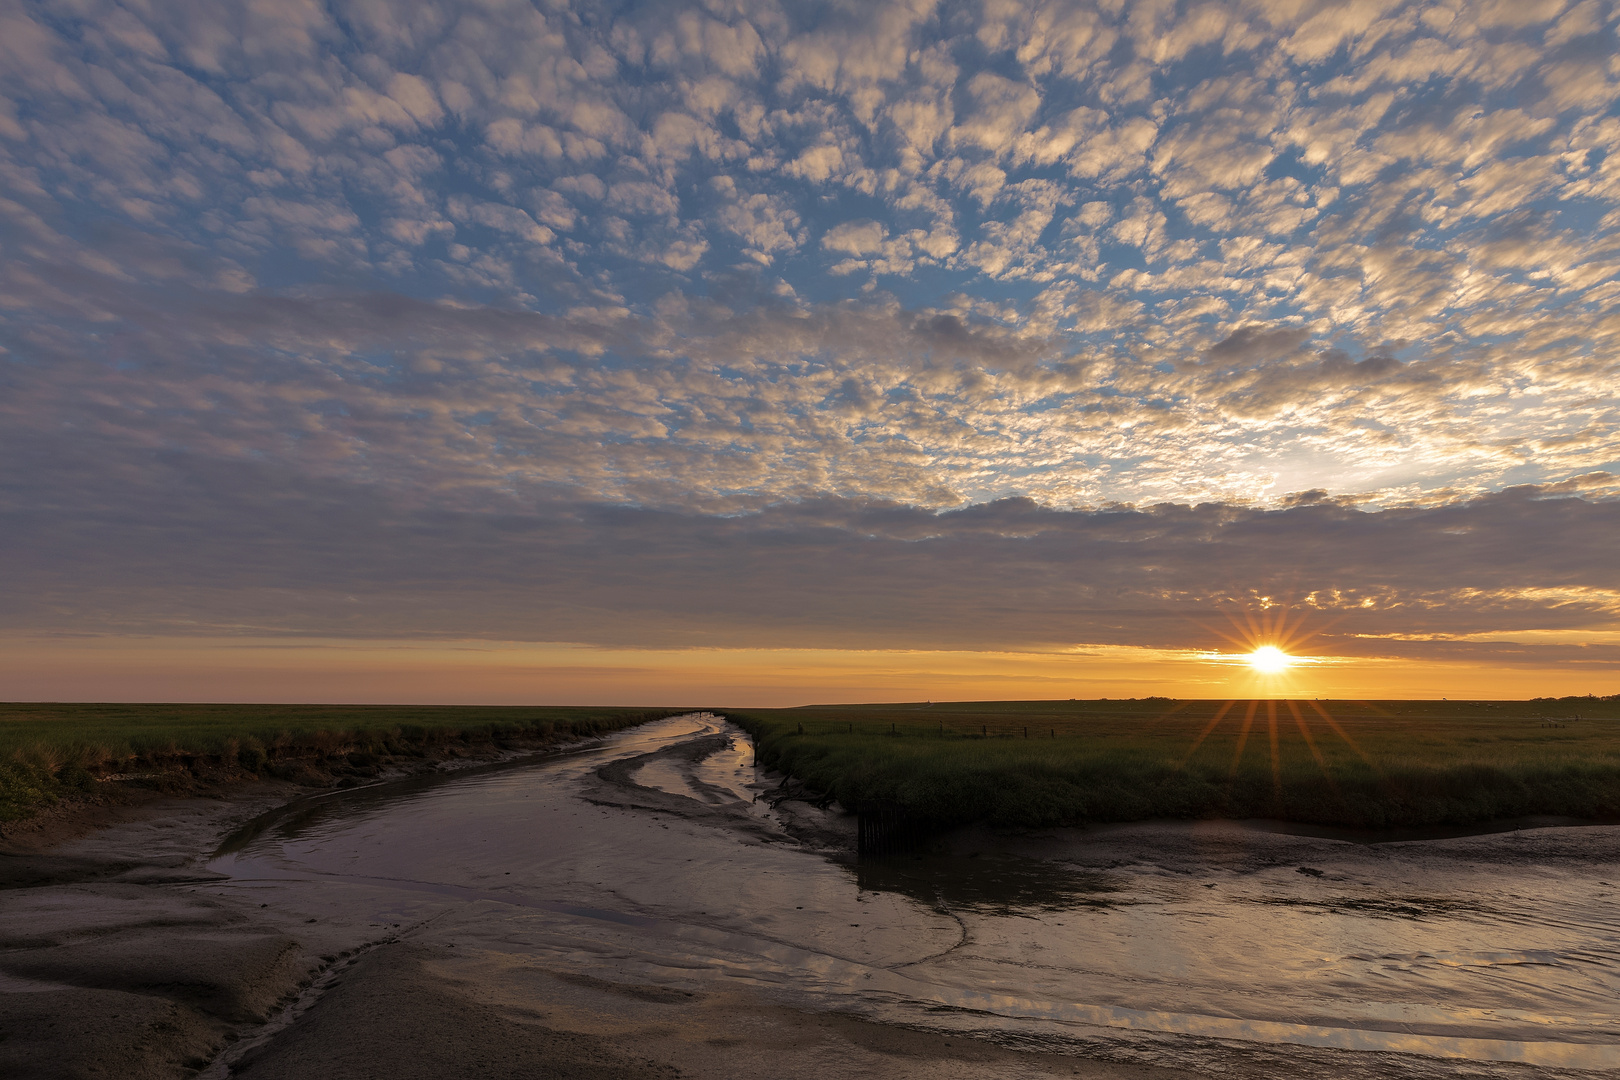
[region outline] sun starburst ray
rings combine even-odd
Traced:
[[[1238,772],[1259,704],[1258,700],[1250,700],[1247,704],[1246,712],[1234,751],[1229,773],[1229,779],[1235,779]]]
[[[1268,700],[1266,704],[1270,746],[1271,764],[1274,794],[1280,799],[1282,790],[1281,765],[1279,738],[1276,704],[1276,700]]]
[[[1230,710],[1235,706],[1236,702],[1228,699],[1219,709],[1213,717],[1194,740],[1191,746],[1175,768],[1179,770],[1185,767],[1202,744],[1221,722]]]
[[[1360,746],[1333,716],[1323,708],[1319,702],[1311,701],[1310,705],[1342,740],[1370,767],[1376,772],[1381,774],[1381,771],[1375,762],[1364,752]]]
[[[1297,702],[1290,700],[1286,704],[1292,714],[1298,729],[1313,757],[1325,781],[1336,797],[1338,796],[1338,786],[1332,774],[1327,761],[1311,732],[1307,721]]]

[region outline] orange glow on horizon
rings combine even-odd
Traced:
[[[1240,655],[1224,657],[1198,651],[1116,646],[1020,651],[600,648],[574,644],[485,641],[365,641],[326,639],[38,638],[0,637],[0,700],[111,701],[315,702],[772,706],[893,701],[1088,699],[1102,698],[1291,699],[1526,698],[1620,691],[1620,670],[1576,666],[1511,667],[1499,664],[1294,655],[1295,663],[1279,675],[1261,675]]]

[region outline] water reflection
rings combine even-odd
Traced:
[[[693,713],[664,720],[582,743],[490,762],[434,770],[347,789],[304,796],[257,816],[227,836],[215,852],[215,858],[244,850],[262,837],[289,840],[308,835],[317,836],[330,827],[351,829],[404,803],[452,788],[457,795],[482,781],[498,781],[522,770],[545,770],[548,776],[593,767],[602,760],[646,752],[689,739],[720,732],[723,720],[712,713]]]
[[[1118,886],[1102,873],[1074,869],[1059,863],[1011,855],[953,855],[919,854],[861,861],[854,870],[859,888],[867,891],[900,893],[922,904],[946,910],[964,910],[1003,916],[1032,912],[1056,912],[1087,907],[1107,907],[1122,902]]]
[[[1420,919],[1466,912],[1483,912],[1487,910],[1482,904],[1445,897],[1338,896],[1321,898],[1273,897],[1256,897],[1244,898],[1243,902],[1262,905],[1300,908],[1335,914],[1343,913],[1374,917]]]
[[[361,788],[311,799],[250,824],[226,842],[214,867],[241,880],[317,890],[330,902],[393,911],[407,893],[453,914],[457,942],[538,956],[555,969],[689,989],[747,984],[807,1005],[962,1030],[1003,1029],[1034,1045],[1075,1038],[1079,1029],[1155,1033],[1589,1068],[1620,1067],[1620,915],[1614,903],[1620,829],[1373,846],[1212,824],[1097,829],[1036,851],[990,835],[961,848],[845,866],[768,832],[748,740],[709,717],[657,723],[575,756]],[[725,731],[731,738],[702,762],[671,752],[645,762],[641,781],[693,800],[693,816],[602,800],[595,773],[605,765]],[[724,799],[751,809],[754,832],[726,825],[713,808]]]

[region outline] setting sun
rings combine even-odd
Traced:
[[[1248,657],[1248,661],[1253,668],[1264,674],[1278,674],[1288,669],[1293,662],[1293,658],[1275,646],[1267,645],[1255,649]]]

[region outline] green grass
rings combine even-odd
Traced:
[[[192,767],[197,762],[244,773],[309,776],[308,765],[348,759],[419,757],[459,746],[484,746],[518,740],[558,741],[598,735],[685,710],[665,709],[406,706],[0,703],[0,821],[21,819],[69,794],[93,792],[97,775]]]
[[[1454,825],[1533,815],[1620,819],[1620,698],[1569,698],[1526,702],[1242,702],[1149,700],[948,703],[728,711],[728,717],[755,735],[760,760],[851,806],[893,804],[938,827],[978,821],[1023,827],[1160,818],[1266,817],[1315,824],[1372,828]]]
[[[1309,823],[1381,828],[1470,823],[1531,815],[1620,819],[1620,699],[1569,698],[1528,702],[1258,702],[1243,734],[1251,703],[1171,700],[944,703],[727,711],[758,740],[760,760],[853,807],[882,802],[906,807],[923,820],[942,826],[978,821],[1015,826],[1169,818],[1270,817]],[[0,820],[14,820],[73,793],[95,791],[98,774],[186,768],[199,762],[242,773],[307,776],[302,767],[350,756],[415,757],[517,739],[560,740],[601,734],[682,710],[506,707],[0,704]]]

